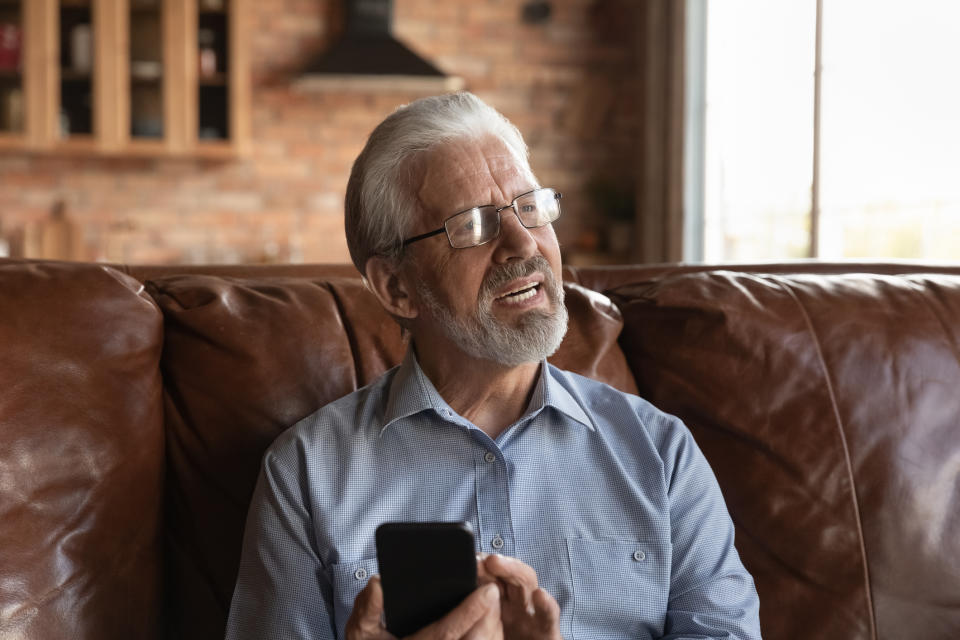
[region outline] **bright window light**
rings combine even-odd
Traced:
[[[938,260],[960,260],[960,18],[960,3],[931,0],[913,0],[908,3],[885,0],[825,0],[823,14],[823,47],[821,237],[820,256],[826,258],[866,258],[881,257]]]
[[[960,3],[920,0],[905,3],[888,0],[823,0],[819,217],[817,256],[826,259],[850,258],[960,260],[960,94]],[[813,167],[816,0],[715,0],[707,3],[706,53],[703,214],[704,258],[705,262],[777,260],[810,255]]]

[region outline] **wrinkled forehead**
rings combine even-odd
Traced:
[[[479,139],[459,139],[444,143],[428,151],[423,160],[420,187],[418,195],[422,203],[432,209],[439,208],[451,212],[480,204],[492,204],[508,202],[521,192],[535,187],[536,180],[524,158],[518,156],[508,145],[498,138],[490,136]]]

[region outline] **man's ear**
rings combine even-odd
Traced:
[[[383,256],[373,256],[368,259],[365,266],[365,277],[369,288],[378,299],[387,312],[399,318],[413,319],[417,317],[419,313],[411,294],[411,288],[402,270],[391,260]]]

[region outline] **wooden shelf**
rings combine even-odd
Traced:
[[[228,81],[227,75],[224,73],[215,73],[217,74],[205,75],[201,75],[199,78],[199,86],[209,86],[211,87],[218,86],[222,87],[227,85]]]
[[[83,72],[65,69],[60,70],[60,79],[64,82],[90,82],[93,76],[91,72]]]
[[[97,141],[92,134],[72,134],[64,138],[61,138],[52,150],[59,155],[80,156],[92,155],[97,149]]]
[[[140,76],[131,74],[130,81],[132,85],[145,86],[153,86],[162,85],[163,81],[163,76]]]

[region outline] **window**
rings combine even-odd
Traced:
[[[706,22],[704,53],[699,72],[696,58],[688,59],[688,97],[703,97],[702,125],[686,127],[700,142],[690,147],[703,158],[702,175],[688,192],[687,223],[700,230],[686,257],[707,262],[774,260],[812,256],[826,259],[885,258],[960,260],[960,44],[960,4],[926,0],[905,3],[888,0],[725,0],[688,3],[689,11]],[[688,109],[688,122],[695,123],[700,111]]]

